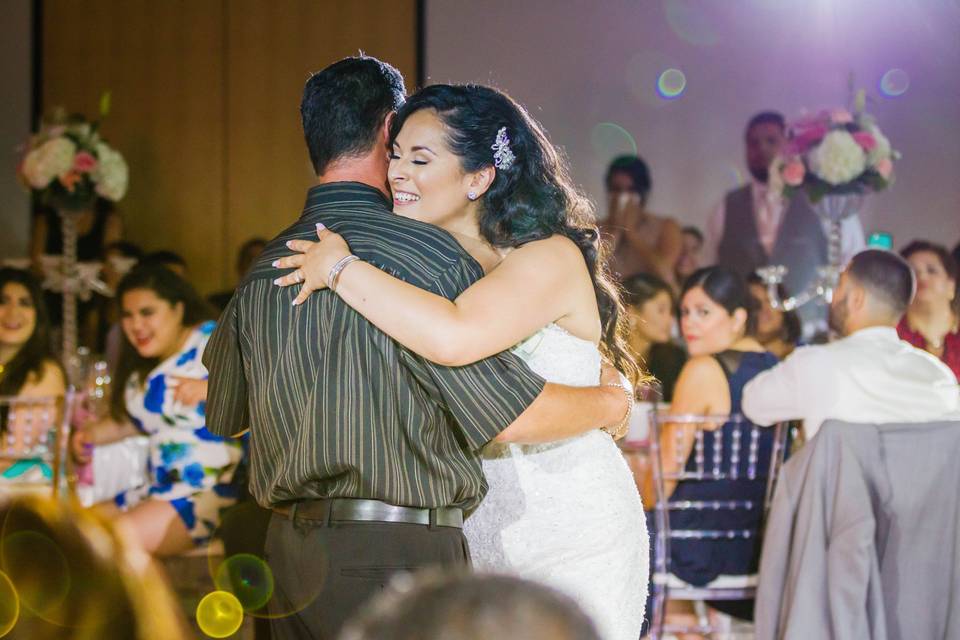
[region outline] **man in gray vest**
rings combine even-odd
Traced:
[[[774,264],[783,264],[789,269],[784,284],[789,294],[796,294],[807,288],[815,280],[817,268],[827,263],[827,226],[812,209],[808,200],[802,193],[787,199],[770,194],[768,188],[768,168],[786,140],[785,118],[777,112],[766,111],[757,114],[749,121],[745,135],[747,164],[752,179],[748,184],[727,193],[708,221],[705,251],[708,259],[712,256],[717,264],[736,270],[745,277],[759,267]],[[863,228],[857,215],[843,221],[841,257],[844,262],[865,247]],[[798,309],[804,328],[804,338],[809,338],[826,327],[826,311],[822,304],[812,303]]]

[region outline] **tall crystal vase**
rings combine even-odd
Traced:
[[[829,301],[838,282],[840,273],[843,267],[842,260],[842,222],[847,218],[857,214],[862,207],[864,198],[862,194],[854,193],[852,194],[828,194],[817,202],[812,204],[813,210],[823,219],[829,223],[827,264],[820,269],[819,285],[822,289],[822,296]]]
[[[827,264],[818,268],[816,278],[804,291],[800,291],[785,299],[779,297],[778,285],[782,283],[787,273],[787,268],[782,265],[771,265],[757,269],[758,274],[767,286],[768,294],[772,306],[777,309],[792,310],[817,299],[822,299],[829,303],[836,287],[843,267],[842,260],[842,226],[843,220],[858,213],[862,207],[864,196],[858,193],[849,194],[828,194],[811,205],[816,214],[829,223]]]
[[[77,358],[78,336],[77,287],[78,278],[77,261],[77,219],[80,211],[69,209],[58,209],[60,219],[63,243],[63,254],[61,263],[62,277],[62,317],[62,358],[70,384],[77,386],[81,381],[80,363]]]

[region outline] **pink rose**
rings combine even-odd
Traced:
[[[794,149],[800,154],[804,153],[817,143],[819,143],[828,132],[828,128],[820,123],[813,123],[809,126],[795,129],[794,136],[791,141]]]
[[[796,187],[802,184],[805,174],[805,168],[802,162],[798,159],[793,159],[786,164],[782,171],[782,176],[785,184],[792,187]]]
[[[93,155],[86,151],[82,151],[77,153],[74,160],[73,171],[80,173],[90,173],[97,167],[97,160]]]
[[[851,113],[845,109],[835,109],[830,112],[830,119],[833,124],[843,125],[853,123],[854,119]]]
[[[876,140],[873,135],[865,131],[861,131],[851,134],[854,139],[865,152],[869,152],[875,148],[877,144]]]
[[[874,168],[885,181],[889,181],[892,174],[893,167],[892,162],[889,158],[883,158],[877,162]]]

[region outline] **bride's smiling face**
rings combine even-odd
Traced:
[[[435,111],[427,108],[415,112],[406,119],[393,145],[388,173],[388,179],[393,195],[393,211],[397,214],[448,229],[454,229],[462,225],[465,220],[475,216],[467,195],[470,190],[471,176],[463,171],[459,157],[450,152],[445,139],[445,127]]]

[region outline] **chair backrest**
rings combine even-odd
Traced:
[[[0,396],[0,494],[30,493],[51,491],[55,496],[66,491],[66,466],[71,415],[75,396],[74,390],[69,389],[64,397],[36,397]]]
[[[760,531],[745,529],[670,529],[669,511],[755,511],[762,516],[770,502],[776,478],[785,455],[788,430],[782,423],[769,428],[757,427],[741,415],[675,415],[659,412],[653,415],[650,447],[656,496],[655,512],[657,532],[655,543],[655,559],[665,565],[656,569],[667,571],[669,539],[711,539],[715,540],[756,537]],[[751,481],[766,484],[763,499],[758,499],[756,495],[741,496],[735,495],[696,500],[671,498],[666,489],[667,481],[681,483],[712,483],[730,481]],[[663,434],[668,438],[670,460],[664,460]]]

